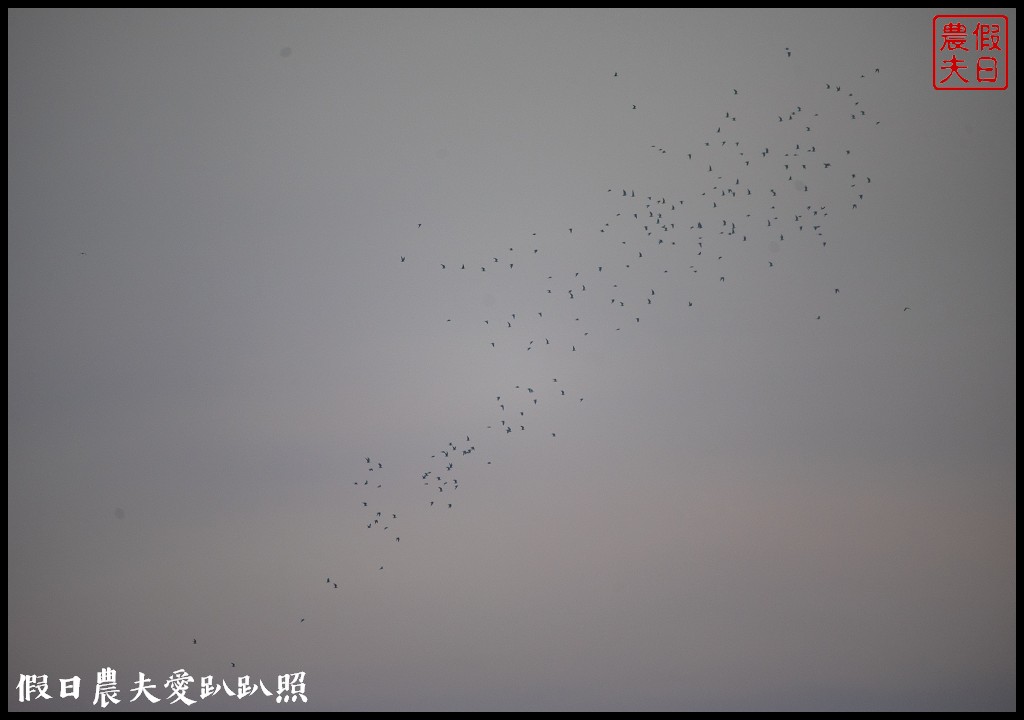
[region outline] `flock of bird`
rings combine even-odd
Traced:
[[[801,252],[827,252],[836,216],[861,208],[872,178],[849,170],[851,148],[826,146],[818,129],[828,127],[830,137],[844,134],[843,123],[877,125],[854,90],[881,72],[877,68],[847,83],[825,83],[804,102],[776,113],[767,143],[750,144],[751,130],[739,120],[745,108],[740,90],[727,91],[719,122],[689,148],[670,148],[652,143],[647,151],[659,160],[674,163],[683,184],[700,186],[696,193],[614,186],[605,192],[606,215],[594,224],[532,233],[516,246],[491,250],[473,258],[440,257],[417,239],[417,255],[399,254],[398,263],[431,265],[443,281],[456,282],[463,273],[488,273],[493,282],[539,289],[528,305],[459,320],[478,324],[480,345],[500,353],[557,353],[571,370],[573,358],[591,354],[596,341],[614,342],[614,333],[642,328],[650,313],[699,312],[708,299],[708,285],[691,282],[694,276],[708,277],[725,291],[734,277],[732,260],[769,255],[761,270],[769,274],[785,261],[784,247]],[[503,439],[529,435],[557,440],[557,413],[544,412],[549,408],[580,407],[586,398],[570,377],[549,377],[511,383],[493,396],[493,421],[451,438],[423,460],[417,475],[398,477],[383,460],[365,454],[361,463],[362,476],[352,480],[353,500],[371,538],[395,547],[402,542],[401,524],[409,512],[456,512],[459,490],[493,461],[482,459],[480,448],[492,448]],[[560,267],[546,256],[553,244],[576,241],[575,267]],[[377,560],[366,565],[382,573],[382,544],[375,544]],[[663,296],[679,297],[679,288],[692,295],[681,302],[662,304]],[[821,321],[827,310],[808,308],[808,322]],[[339,590],[337,575],[326,575],[326,588]],[[643,112],[640,104],[629,103],[630,111]],[[833,286],[828,295],[840,296],[840,288]],[[402,508],[394,506],[397,486]],[[615,71],[612,82],[625,80]],[[823,295],[819,306],[829,307]],[[423,232],[422,221],[413,232]],[[523,292],[513,294],[523,303]]]
[[[360,475],[351,481],[352,499],[375,550],[368,568],[385,572],[383,547],[403,542],[402,524],[410,512],[457,513],[460,488],[480,477],[486,461],[483,451],[507,439],[525,435],[557,441],[559,412],[547,412],[551,408],[581,407],[586,397],[572,377],[573,359],[586,355],[593,359],[600,343],[615,343],[615,333],[641,332],[651,314],[698,313],[713,301],[712,291],[725,292],[754,272],[774,273],[795,253],[830,253],[829,243],[843,239],[831,230],[868,202],[872,179],[858,171],[852,148],[834,143],[849,132],[879,124],[863,105],[859,92],[881,72],[876,69],[810,90],[805,101],[767,113],[758,107],[758,120],[743,117],[753,110],[739,89],[725,90],[719,120],[687,148],[655,143],[646,149],[653,161],[671,163],[685,189],[614,186],[604,192],[605,215],[591,224],[544,230],[470,257],[442,256],[428,241],[429,221],[414,226],[414,248],[394,258],[409,269],[432,269],[443,283],[453,284],[473,273],[486,273],[489,282],[518,287],[516,307],[467,308],[465,316],[445,318],[442,322],[476,326],[481,347],[515,358],[516,353],[553,353],[569,375],[507,382],[493,394],[491,422],[451,436],[424,459],[416,474],[398,477],[385,460],[364,454]],[[841,288],[832,282],[807,312],[807,322],[821,321],[841,298]],[[554,260],[553,246],[573,242],[573,267]],[[644,112],[643,103],[628,102],[628,111]],[[628,82],[617,72],[609,72],[609,82]],[[329,590],[339,588],[333,573],[325,581]]]

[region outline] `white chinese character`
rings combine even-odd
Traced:
[[[133,702],[137,700],[144,694],[151,703],[159,702],[159,698],[148,691],[157,687],[153,684],[147,684],[151,680],[145,676],[143,672],[140,672],[138,680],[134,686],[134,694],[130,701]]]
[[[241,699],[253,694],[257,691],[257,687],[253,685],[250,685],[250,676],[247,675],[239,677],[238,686],[238,691],[237,696]]]
[[[200,699],[204,699],[212,695],[214,695],[221,689],[219,685],[214,684],[212,676],[205,676],[201,678]]]
[[[194,678],[187,673],[184,669],[175,670],[165,683],[165,688],[170,687],[172,691],[172,695],[167,698],[175,697],[171,704],[180,701],[188,705],[194,704],[196,701],[185,696],[189,683],[194,682]]]
[[[75,675],[74,677],[60,680],[61,686],[60,698],[70,697],[77,699],[79,698],[80,686],[80,677]]]
[[[97,682],[93,705],[99,703],[101,708],[105,708],[109,703],[117,704],[121,701],[116,697],[119,691],[116,685],[116,670],[109,667],[100,670],[97,674]]]
[[[27,675],[21,674],[18,685],[19,695],[19,702],[27,702],[32,700],[33,695],[38,699],[51,699],[51,696],[47,694],[48,684],[48,675]]]
[[[309,702],[305,694],[305,672],[291,674],[286,674],[278,676],[278,696],[276,700],[277,703],[293,701]]]

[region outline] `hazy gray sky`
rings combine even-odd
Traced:
[[[930,74],[932,11],[634,10],[8,11],[8,709],[91,710],[97,671],[116,668],[123,709],[172,709],[164,682],[177,669],[221,682],[247,675],[276,692],[278,674],[306,672],[307,710],[1013,710],[1016,706],[1016,302],[1015,45],[1007,92],[936,92]],[[271,697],[229,698],[223,691],[192,708],[280,710]],[[20,674],[47,674],[53,699],[18,703]],[[152,680],[161,703],[128,702],[140,671]],[[82,698],[59,700],[59,678],[82,677]]]

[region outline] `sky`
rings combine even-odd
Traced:
[[[1015,45],[1010,41],[1007,91],[943,92],[931,87],[932,17],[944,10],[144,10],[8,10],[8,710],[93,710],[98,672],[112,668],[120,702],[105,711],[182,709],[168,678],[183,669],[193,710],[1016,710],[1016,306]],[[21,676],[47,676],[50,698],[19,699]],[[79,676],[81,697],[60,698],[60,679]],[[141,672],[158,702],[132,698]],[[269,692],[238,698],[240,677]],[[220,690],[200,700],[204,676]]]

